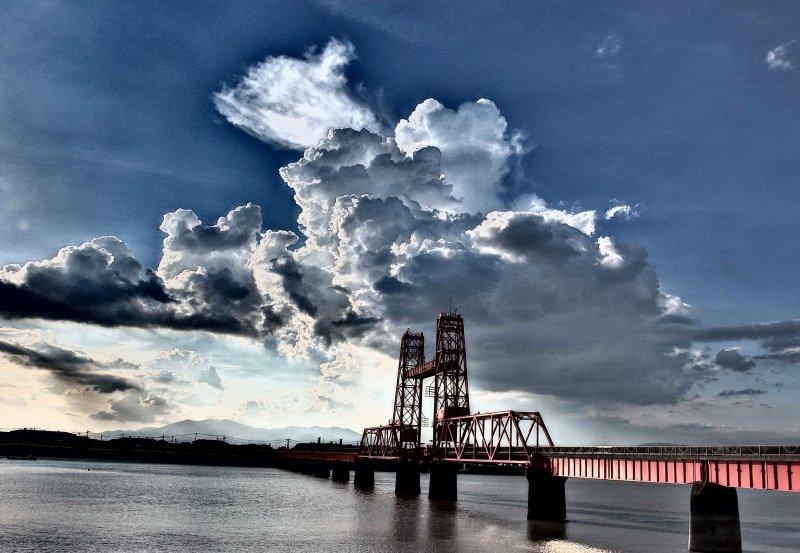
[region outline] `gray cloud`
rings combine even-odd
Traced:
[[[210,386],[219,390],[222,390],[224,387],[221,379],[215,368],[212,366],[203,370],[198,377],[197,381],[207,384]]]
[[[734,349],[730,349],[726,350],[720,350],[716,355],[714,361],[717,366],[724,369],[728,369],[739,372],[746,372],[752,370],[755,366],[755,362],[747,357],[740,354],[738,350]]]
[[[701,328],[696,329],[691,336],[694,341],[705,342],[740,340],[752,340],[773,339],[779,337],[800,337],[800,320],[790,320],[784,321],[735,326],[724,326]]]
[[[750,396],[754,396],[763,395],[767,393],[765,390],[750,388],[735,390],[726,390],[721,392],[716,395],[719,397],[729,397]]]
[[[75,387],[85,387],[100,393],[107,394],[120,391],[141,390],[138,385],[128,380],[113,375],[96,372],[99,364],[93,360],[78,353],[48,344],[42,344],[36,349],[5,341],[0,341],[0,353],[10,357],[18,364],[47,371],[62,383]]]
[[[753,357],[754,359],[775,361],[793,364],[800,364],[800,347],[777,352],[757,355]]]
[[[142,423],[150,422],[170,411],[170,406],[166,399],[158,395],[147,392],[136,392],[132,391],[110,401],[108,408],[89,415],[94,419],[100,421],[128,422],[132,421]]]
[[[79,246],[64,247],[51,259],[4,267],[0,272],[0,316],[7,318],[37,318],[81,322],[109,326],[163,327],[184,330],[201,330],[237,334],[256,334],[262,301],[255,286],[251,272],[243,267],[261,224],[260,208],[249,205],[237,208],[215,226],[202,226],[191,211],[181,210],[166,215],[162,227],[165,231],[164,252],[158,274],[142,267],[124,242],[115,237],[96,238]]]

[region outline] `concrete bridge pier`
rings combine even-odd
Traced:
[[[526,469],[526,477],[528,481],[528,500],[527,519],[532,520],[554,522],[562,522],[566,520],[565,483],[568,478],[553,475],[547,470],[546,465],[535,464]]]
[[[457,481],[458,465],[454,463],[433,463],[430,467],[429,499],[433,500],[452,501],[457,501]]]
[[[340,462],[333,464],[331,479],[336,482],[344,483],[349,482],[350,476],[350,469],[348,464]]]
[[[374,489],[374,467],[368,463],[361,461],[363,462],[356,462],[354,469],[354,486],[361,491],[370,491]]]
[[[412,496],[420,494],[420,471],[419,467],[416,463],[408,461],[400,461],[397,465],[396,473],[395,492],[397,496]]]
[[[331,470],[329,465],[324,462],[317,462],[314,467],[313,472],[313,476],[320,478],[329,478],[331,474]]]
[[[709,553],[741,553],[741,535],[737,492],[735,488],[723,486],[709,482],[697,482],[692,485],[690,506],[689,551]]]

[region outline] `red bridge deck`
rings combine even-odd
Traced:
[[[541,448],[541,453],[551,459],[551,469],[554,475],[571,477],[610,480],[684,484],[705,481],[731,487],[800,492],[800,446],[665,446],[659,447],[559,447]]]
[[[277,452],[278,456],[285,459],[310,460],[336,462],[351,463],[355,463],[359,456],[357,451],[318,450],[303,450],[291,449],[289,450],[281,450]]]

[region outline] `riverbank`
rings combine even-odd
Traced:
[[[19,459],[55,458],[129,462],[221,466],[254,466],[269,467],[275,465],[276,451],[270,444],[231,444],[221,440],[197,440],[189,442],[174,442],[163,439],[128,437],[100,440],[69,433],[37,430],[16,430],[8,432],[0,432],[0,456]]]

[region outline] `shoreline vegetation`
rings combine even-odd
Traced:
[[[133,437],[116,437],[111,439],[101,440],[65,432],[23,429],[0,433],[0,456],[12,459],[26,459],[53,458],[83,460],[199,465],[271,467],[277,465],[277,451],[287,449],[283,447],[274,448],[269,444],[233,444],[220,440],[199,439],[192,441],[173,441],[157,438]],[[302,448],[328,449],[332,448],[352,450],[353,446],[315,444],[296,444]]]
[[[234,444],[214,439],[199,439],[192,441],[172,441],[160,438],[142,437],[118,437],[102,440],[67,432],[27,429],[0,432],[0,457],[15,460],[55,459],[189,465],[278,468],[290,468],[278,452],[287,450],[286,446],[274,447],[269,444]],[[309,450],[358,451],[358,446],[311,442],[294,444],[290,449]],[[520,467],[475,466],[461,472],[476,474],[522,474]]]

